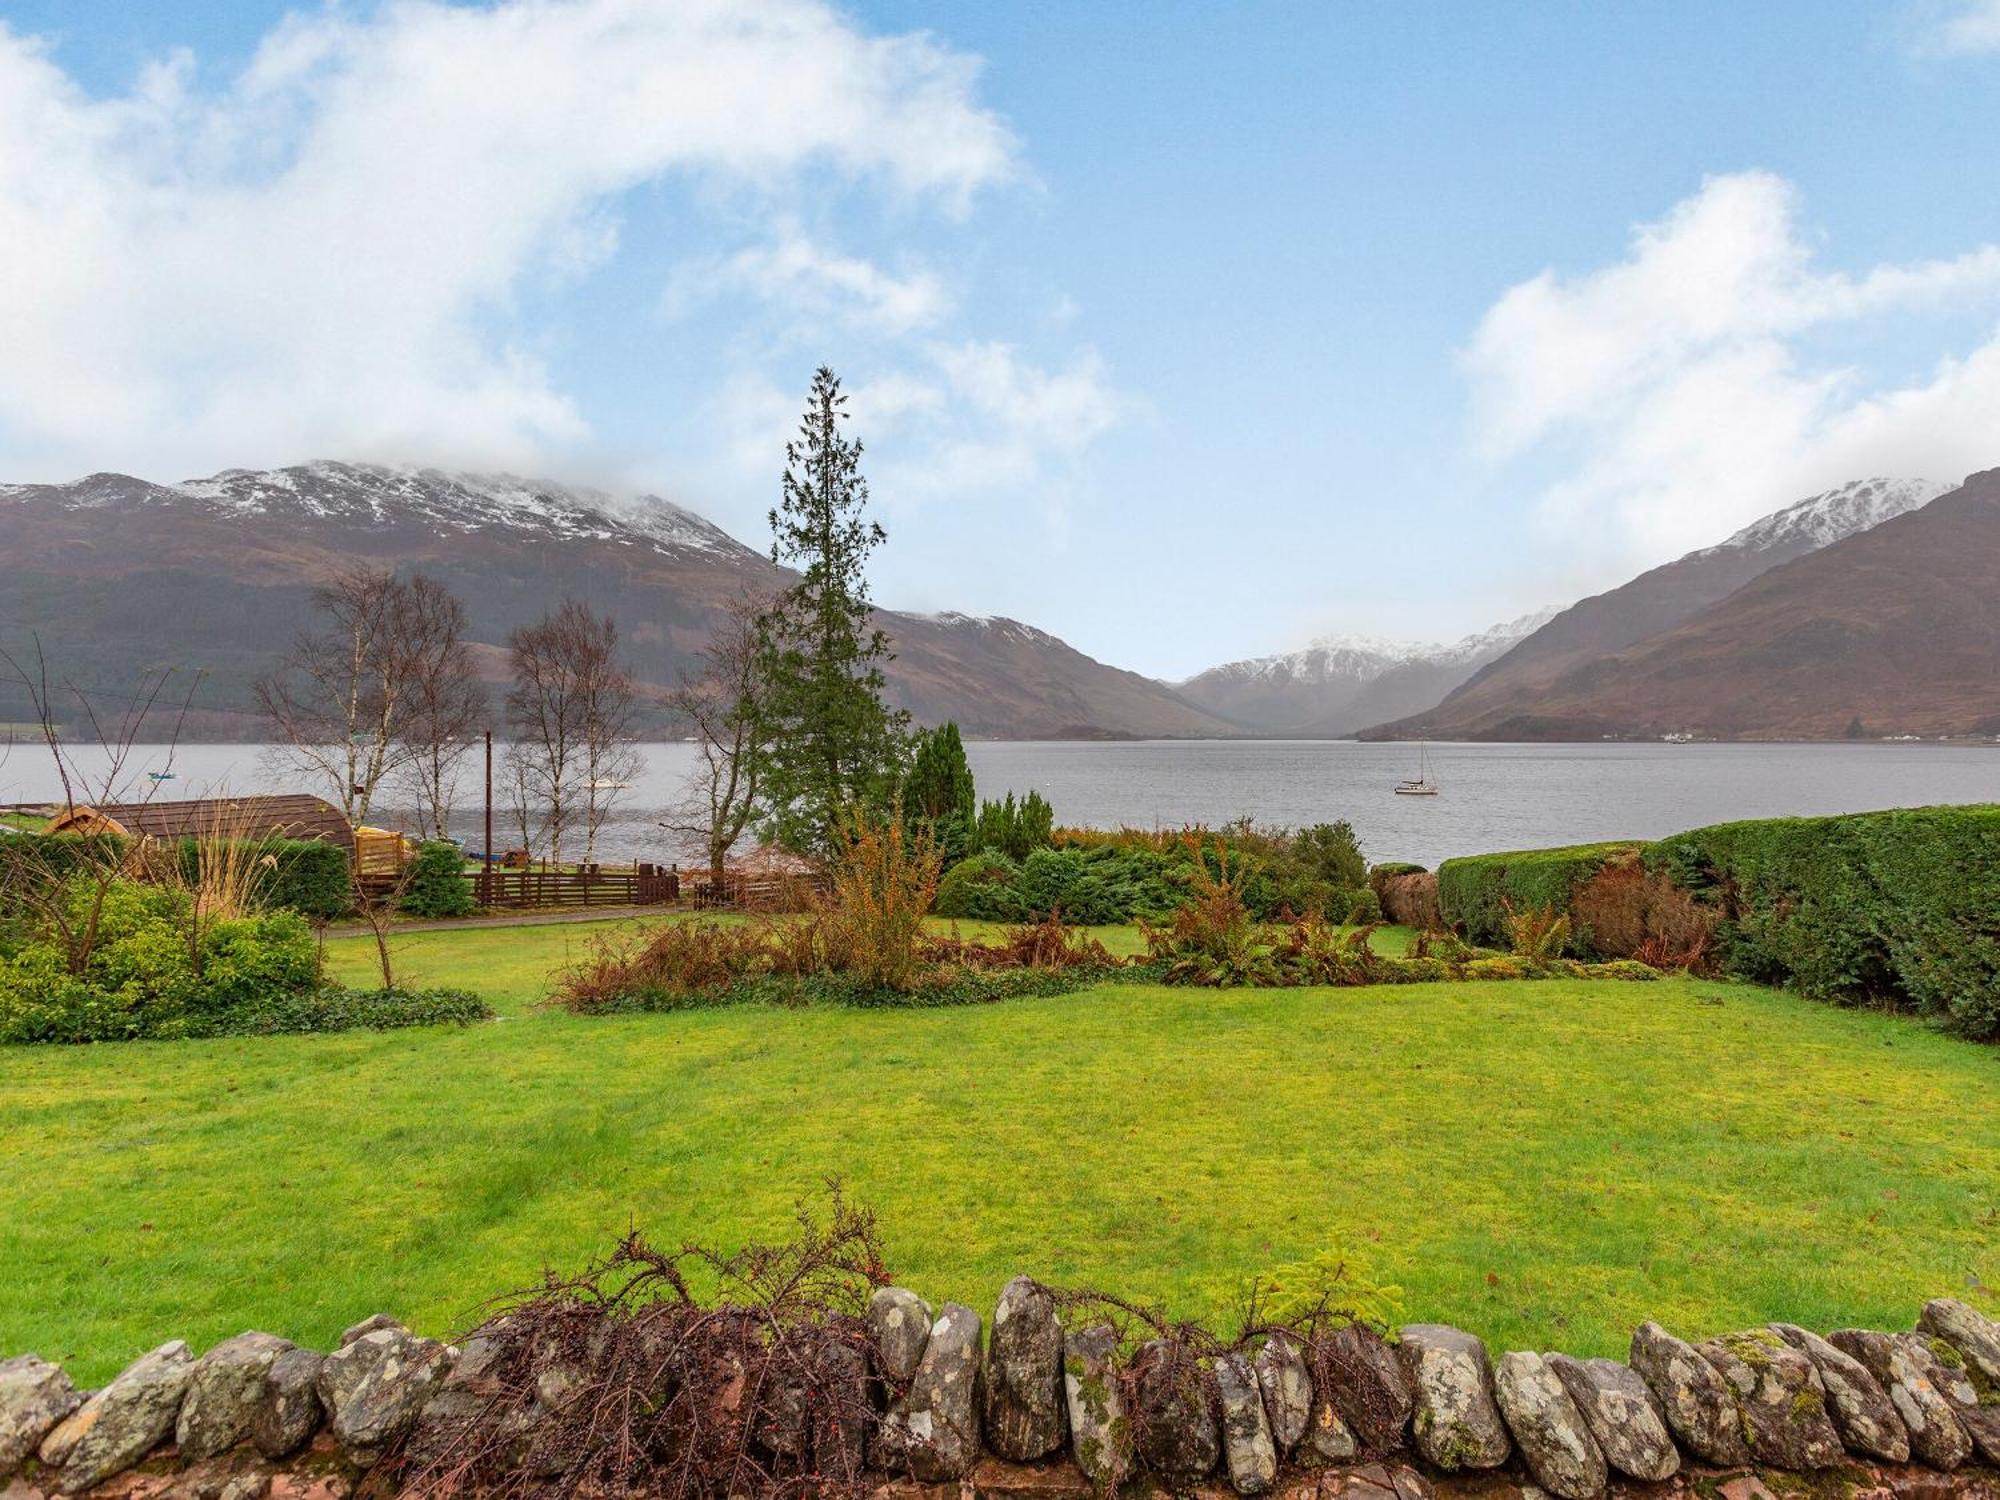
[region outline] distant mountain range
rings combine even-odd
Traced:
[[[879,612],[898,657],[889,670],[890,695],[923,723],[955,718],[968,735],[992,738],[1185,737],[1272,735],[1501,740],[1693,735],[1727,738],[1806,738],[2000,732],[2000,471],[1954,488],[1919,480],[1862,480],[1782,509],[1729,538],[1569,607],[1522,618],[1445,646],[1335,637],[1289,653],[1222,665],[1172,685],[1095,661],[1049,633],[1010,619]],[[641,687],[657,697],[690,665],[733,598],[771,593],[790,576],[707,520],[669,502],[512,477],[325,462],[267,471],[233,470],[171,486],[111,473],[57,485],[0,485],[0,629],[39,632],[56,672],[109,694],[128,687],[142,667],[163,664],[206,671],[191,737],[261,738],[252,685],[310,616],[313,587],[355,561],[435,574],[466,603],[483,676],[504,680],[506,633],[571,594],[616,618]],[[0,685],[0,717],[24,718],[23,694]]]
[[[1327,637],[1293,652],[1233,662],[1207,670],[1176,685],[1182,697],[1249,732],[1304,737],[1342,737],[1374,723],[1430,708],[1484,665],[1545,624],[1557,611],[1550,609],[1503,624],[1448,645],[1398,642],[1367,636]]]
[[[323,462],[267,471],[233,470],[171,486],[107,472],[60,485],[0,485],[0,626],[39,632],[55,669],[107,692],[128,688],[141,668],[161,663],[208,672],[188,732],[202,738],[256,738],[265,733],[251,686],[309,618],[311,589],[345,564],[360,561],[435,574],[466,602],[485,676],[503,679],[505,635],[571,593],[616,618],[636,677],[655,693],[671,687],[700,650],[728,602],[745,591],[767,595],[788,577],[768,559],[695,514],[654,496],[624,501],[594,490],[519,478]],[[924,723],[954,717],[968,734],[992,737],[1179,737],[1234,733],[1232,726],[1151,679],[1097,662],[1053,636],[1013,620],[881,612],[898,657],[890,669],[891,695]],[[0,715],[24,717],[20,692],[0,689]]]
[[[1878,479],[1856,482],[1782,510],[1731,537],[1571,607],[1479,671],[1432,709],[1363,731],[1363,738],[1558,740],[1689,735],[1735,740],[2000,733],[2000,471],[1988,471],[1955,488],[1930,481]]]

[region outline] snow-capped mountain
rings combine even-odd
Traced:
[[[1553,607],[1448,643],[1397,641],[1367,634],[1322,637],[1295,651],[1223,664],[1176,685],[1183,697],[1254,731],[1273,734],[1338,735],[1379,720],[1382,704],[1428,707],[1481,666],[1542,625],[1557,612]]]
[[[120,474],[97,474],[63,486],[0,485],[0,499],[32,492],[61,492],[74,507],[89,508],[174,497],[202,503],[233,516],[307,518],[345,526],[428,524],[442,531],[511,531],[551,537],[626,541],[642,536],[668,548],[729,554],[748,550],[719,527],[683,507],[653,495],[616,496],[606,491],[504,474],[456,473],[430,468],[318,461],[271,470],[232,469],[171,485],[154,485]]]
[[[1854,481],[1779,509],[1720,542],[1643,573],[1623,585],[1577,602],[1480,669],[1430,710],[1380,718],[1363,737],[1452,739],[1457,738],[1563,737],[1573,731],[1537,707],[1559,701],[1553,694],[1556,682],[1698,616],[1774,569],[1871,531],[1886,522],[1920,510],[1953,486],[1922,479],[1874,478]]]
[[[697,514],[654,496],[627,496],[534,478],[319,461],[270,471],[235,469],[172,485],[107,473],[64,484],[0,484],[0,624],[36,630],[56,652],[55,669],[84,681],[127,684],[139,662],[205,669],[192,735],[251,738],[264,733],[251,688],[308,619],[314,585],[356,561],[436,575],[462,599],[487,672],[503,675],[507,632],[573,595],[617,621],[626,654],[643,688],[659,693],[674,686],[732,600],[772,593],[786,578],[766,557]],[[1153,680],[1094,661],[1053,636],[1014,620],[879,613],[897,656],[888,671],[890,695],[927,724],[955,718],[967,734],[992,737],[1183,736],[1229,733],[1231,727]],[[22,705],[0,700],[0,714],[23,719]]]
[[[1812,551],[1873,527],[1890,518],[1921,507],[1956,485],[1925,479],[1874,478],[1855,481],[1795,503],[1746,526],[1716,546],[1689,554],[1695,559],[1726,551],[1763,552],[1795,547],[1802,551]]]

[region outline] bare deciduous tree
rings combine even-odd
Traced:
[[[405,708],[396,732],[403,769],[398,781],[408,788],[422,824],[435,839],[447,839],[461,766],[486,721],[489,708],[486,690],[476,678],[472,654],[465,641],[466,617],[463,604],[435,579],[420,575],[409,581],[405,603],[407,623],[400,632],[408,658]]]
[[[514,682],[507,699],[511,789],[526,839],[529,805],[539,807],[550,863],[560,863],[564,839],[581,825],[586,862],[594,855],[596,839],[623,786],[638,766],[632,732],[635,698],[631,677],[618,662],[616,624],[572,598],[534,624],[516,629],[508,639]]]
[[[285,741],[277,758],[323,783],[352,824],[364,823],[379,787],[400,762],[399,724],[405,707],[408,655],[400,636],[407,624],[406,587],[387,570],[358,566],[345,570],[315,593],[315,603],[323,618],[317,629],[300,632],[277,671],[257,684],[260,701]]]
[[[734,602],[703,653],[699,672],[685,676],[669,700],[671,711],[692,731],[698,756],[683,785],[683,793],[660,826],[683,839],[697,843],[704,852],[712,881],[722,881],[728,856],[756,814],[759,721],[757,689],[758,645],[757,622],[765,606],[745,597]]]

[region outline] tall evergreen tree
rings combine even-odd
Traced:
[[[774,562],[797,568],[801,576],[759,620],[758,640],[763,726],[759,785],[767,808],[769,832],[781,845],[805,853],[824,853],[832,846],[840,820],[854,810],[882,811],[895,793],[905,748],[907,715],[883,703],[883,665],[892,658],[886,633],[873,624],[864,566],[870,553],[887,539],[880,525],[864,516],[868,488],[860,470],[861,444],[842,436],[846,400],[831,369],[818,369],[797,439],[787,444],[781,504],[770,512]]]

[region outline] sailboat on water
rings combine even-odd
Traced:
[[[1427,756],[1424,743],[1419,741],[1419,777],[1414,780],[1405,780],[1397,784],[1393,790],[1396,795],[1407,796],[1438,796],[1441,788],[1429,778]]]

